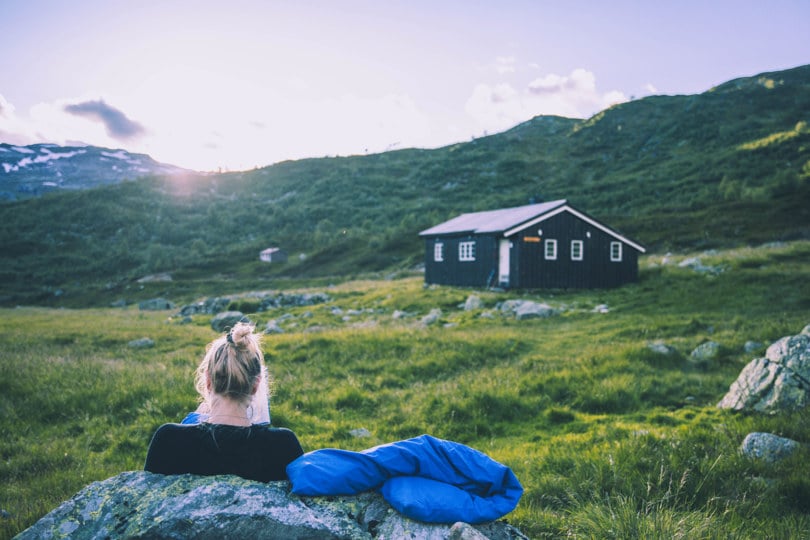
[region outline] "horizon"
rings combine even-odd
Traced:
[[[97,146],[147,154],[157,161],[199,171],[245,170],[299,158],[371,154],[404,148],[436,148],[503,131],[541,114],[585,119],[614,104],[655,95],[696,94],[733,79],[807,65],[810,42],[802,25],[810,18],[810,3],[782,0],[764,5],[752,2],[682,2],[677,5],[650,5],[626,0],[608,5],[585,1],[566,3],[516,1],[472,6],[458,1],[380,5],[364,0],[301,5],[243,0],[224,6],[212,1],[142,2],[134,10],[125,2],[93,0],[74,5],[53,0],[6,0],[0,46],[11,53],[0,58],[0,72],[19,75],[0,82],[0,141],[17,146],[42,143]]]

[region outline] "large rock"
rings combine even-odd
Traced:
[[[803,333],[796,336],[785,337],[775,342],[767,349],[765,357],[752,360],[742,371],[737,379],[730,387],[729,391],[718,404],[718,407],[736,410],[751,409],[762,412],[776,412],[782,410],[794,410],[804,408],[810,401],[810,335]]]
[[[219,313],[212,318],[211,323],[211,328],[217,332],[223,332],[232,328],[237,322],[250,322],[248,318],[240,311],[228,311]]]
[[[475,538],[469,534],[459,537],[459,529],[471,531],[468,527],[419,523],[405,518],[393,510],[378,493],[370,492],[351,497],[299,497],[290,493],[288,481],[260,483],[233,476],[208,477],[189,475],[167,476],[137,471],[123,473],[103,481],[91,484],[19,535],[18,540],[63,538],[82,539],[100,538],[203,539],[260,539],[296,538],[341,539],[386,539],[417,538],[422,539]],[[473,527],[485,537],[492,540],[527,539],[518,530],[502,521]]]

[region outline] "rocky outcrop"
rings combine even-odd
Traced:
[[[350,497],[299,497],[290,493],[288,481],[260,483],[233,476],[208,477],[189,475],[167,476],[138,471],[123,473],[103,481],[91,484],[19,535],[18,540],[69,538],[243,539],[311,538],[356,540],[416,538],[429,540],[473,538],[497,540],[526,539],[518,530],[503,521],[474,526],[461,524],[429,524],[412,521],[396,513],[379,494],[368,492]]]
[[[752,360],[742,371],[737,379],[730,387],[729,391],[717,405],[721,408],[739,410],[747,409],[763,412],[776,412],[782,410],[794,410],[806,407],[810,400],[810,332],[806,327],[800,335],[785,337],[775,342],[767,349],[765,357]]]

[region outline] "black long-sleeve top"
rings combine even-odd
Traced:
[[[286,466],[304,453],[296,436],[291,430],[283,428],[272,428],[266,425],[254,425],[247,427],[202,423],[192,425],[164,424],[154,434],[149,447],[144,468],[146,471],[164,474],[189,474],[207,475],[234,474],[244,478],[263,482],[287,479]]]

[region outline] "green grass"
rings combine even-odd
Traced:
[[[781,464],[768,466],[743,459],[737,449],[750,431],[769,431],[810,444],[810,420],[806,411],[773,415],[731,413],[714,407],[752,355],[742,352],[747,339],[767,343],[798,332],[810,321],[810,242],[797,242],[778,246],[675,255],[662,267],[660,255],[642,258],[640,283],[614,290],[498,292],[423,286],[420,278],[355,281],[309,289],[329,292],[332,303],[250,314],[260,324],[290,314],[281,324],[287,332],[265,337],[266,360],[273,377],[272,416],[275,424],[295,430],[307,450],[331,446],[356,450],[425,433],[469,444],[513,468],[526,491],[518,506],[507,518],[532,538],[806,538],[810,529],[810,474],[807,448]],[[12,537],[92,481],[142,467],[150,435],[162,422],[177,421],[196,404],[192,378],[206,343],[215,337],[206,315],[183,325],[173,312],[141,312],[132,306],[124,309],[57,309],[26,307],[0,310],[0,506],[10,517],[0,519],[0,538]],[[511,298],[537,299],[563,309],[562,315],[542,320],[517,321],[499,314],[496,303]],[[723,344],[723,355],[713,364],[697,368],[687,361],[690,351],[709,339]],[[704,263],[725,268],[714,277],[677,267],[677,262],[696,254]],[[472,293],[480,295],[487,307],[468,313],[458,307]],[[443,309],[440,324],[425,328],[418,320],[435,306]],[[646,345],[660,339],[678,350],[670,356],[655,355]],[[126,343],[147,335],[157,343],[153,349],[131,349]],[[365,427],[372,436],[354,439],[349,431]],[[606,303],[610,313],[593,313],[593,306]],[[409,317],[394,319],[394,310],[408,311]]]

